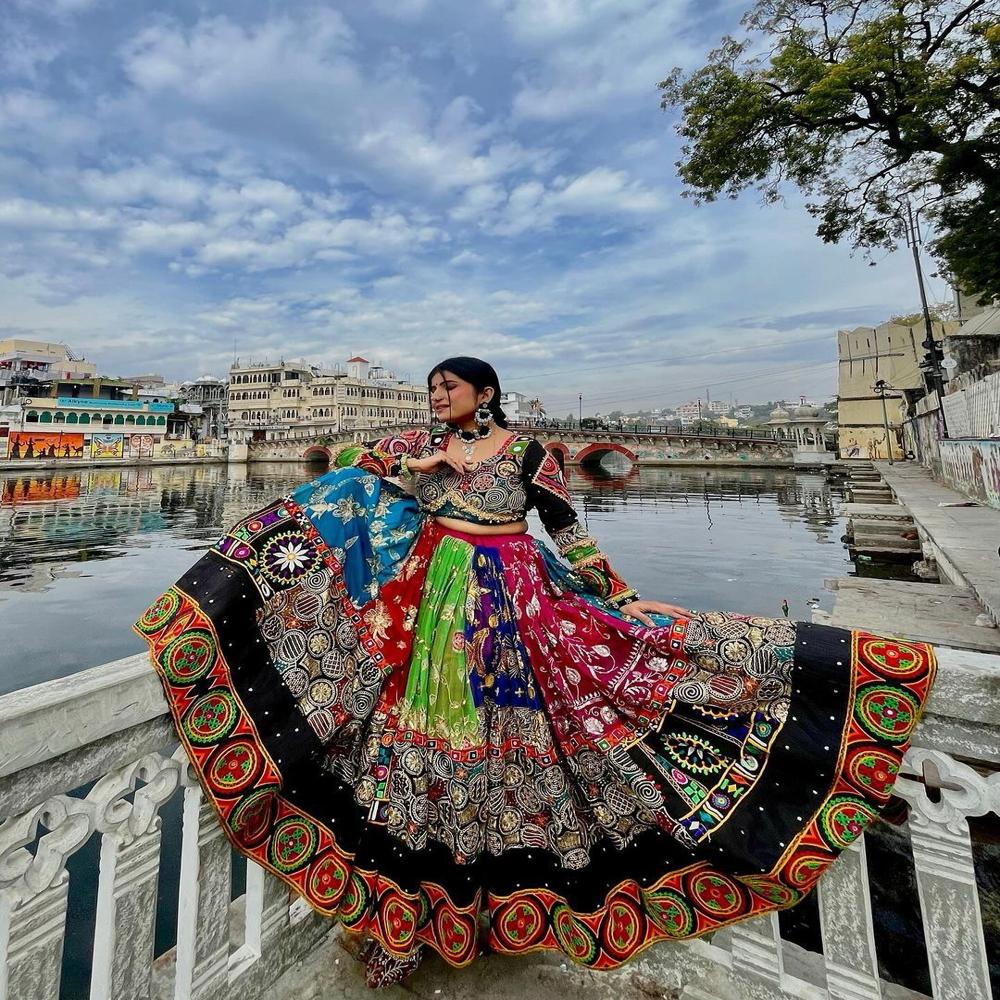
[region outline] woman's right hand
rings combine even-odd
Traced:
[[[431,455],[420,458],[410,458],[407,462],[408,469],[415,473],[430,473],[444,466],[449,467],[459,474],[464,474],[473,470],[477,463],[468,464],[461,460],[455,458],[442,450],[437,450]]]

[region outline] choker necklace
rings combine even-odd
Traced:
[[[492,426],[488,426],[484,427],[480,426],[474,431],[465,431],[459,428],[456,433],[462,445],[464,452],[464,459],[467,464],[473,464],[473,454],[476,442],[480,440],[484,440],[490,437],[492,433]]]

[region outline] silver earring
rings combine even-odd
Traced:
[[[484,437],[488,435],[491,431],[494,420],[493,414],[486,404],[480,404],[475,411],[475,419],[478,426],[479,434]]]

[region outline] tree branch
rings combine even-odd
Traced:
[[[925,59],[929,60],[940,49],[951,33],[963,24],[977,10],[985,5],[989,0],[975,0],[960,11],[925,50]]]

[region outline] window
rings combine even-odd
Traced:
[[[78,415],[74,412],[70,412],[66,417],[66,424],[76,424],[78,421]]]
[[[34,410],[28,412],[26,417],[26,421],[30,423],[39,422],[39,414]]]
[[[82,413],[79,417],[79,425],[89,425],[91,421],[90,415],[86,413]]]
[[[41,413],[40,422],[45,423],[52,423],[52,414],[46,411]]]

